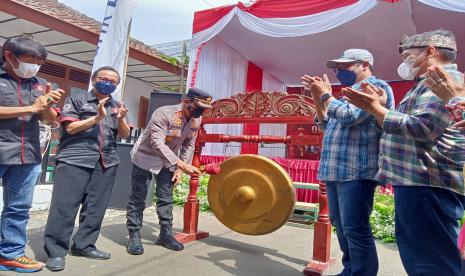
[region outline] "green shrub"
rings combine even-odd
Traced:
[[[182,178],[179,184],[174,188],[173,198],[175,205],[183,206],[187,199],[189,192],[189,176],[183,174]],[[200,178],[198,191],[197,196],[200,204],[199,211],[209,211],[210,209],[208,204],[207,195],[207,189],[209,177],[208,175],[202,175]]]
[[[389,194],[384,194],[380,192],[379,187],[375,192],[374,204],[372,213],[370,218],[370,222],[374,238],[381,240],[386,243],[391,243],[395,242],[395,230],[394,207],[394,199],[393,195]]]

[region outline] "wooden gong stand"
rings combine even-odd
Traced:
[[[196,141],[192,164],[199,168],[201,164],[200,159],[203,146],[207,143],[225,143],[229,142],[252,143],[283,143],[289,145],[321,145],[321,135],[298,135],[281,137],[275,136],[245,135],[207,134],[203,125],[210,124],[266,123],[295,124],[311,124],[316,113],[313,101],[310,97],[303,95],[290,94],[279,92],[268,92],[256,91],[251,93],[238,94],[229,98],[217,100],[213,104],[213,109],[203,116]],[[324,183],[319,183],[319,208],[318,219],[314,227],[313,259],[308,264],[304,270],[304,275],[320,275],[327,270],[332,261],[330,255],[331,225],[329,219],[326,187]],[[184,206],[184,223],[183,232],[175,235],[176,239],[182,243],[186,243],[205,238],[209,236],[208,232],[198,231],[199,203],[197,196],[199,181],[199,175],[191,175],[189,185],[190,191]]]

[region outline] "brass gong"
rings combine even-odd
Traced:
[[[225,160],[221,165],[221,170],[219,174],[210,176],[208,187],[208,200],[211,208],[214,214],[224,225],[233,230],[240,233],[250,235],[261,235],[270,233],[280,228],[289,218],[294,210],[295,196],[293,182],[283,168],[272,160],[268,158],[256,155],[240,155]]]

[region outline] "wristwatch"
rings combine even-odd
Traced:
[[[327,100],[332,96],[331,93],[327,92],[323,94],[322,94],[320,98],[321,102],[323,103]]]

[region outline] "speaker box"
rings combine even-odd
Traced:
[[[152,115],[155,110],[160,107],[170,105],[175,105],[181,103],[183,94],[179,93],[155,92],[157,91],[151,93],[151,95],[149,105],[149,109],[147,115],[147,123],[149,122]]]
[[[116,178],[108,208],[123,209],[127,208],[127,204],[131,190],[131,183],[132,163],[130,159],[130,152],[134,144],[118,143],[117,146],[117,150],[120,160],[120,164],[119,164]],[[175,105],[181,102],[183,94],[177,93],[151,92],[147,122],[149,122],[152,114],[157,108],[168,105]],[[152,205],[153,199],[153,193],[155,184],[155,178],[152,178],[152,181],[149,187],[147,197],[145,201],[147,207]]]

